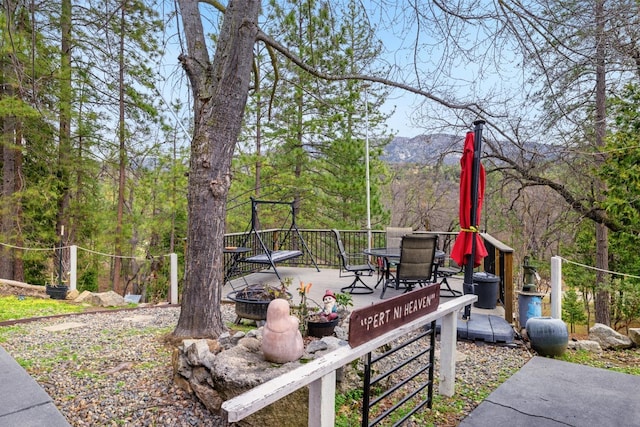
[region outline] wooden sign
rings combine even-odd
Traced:
[[[439,305],[439,284],[433,284],[403,294],[360,309],[354,310],[351,314],[349,324],[349,343],[351,347],[355,347],[413,320],[435,311]]]

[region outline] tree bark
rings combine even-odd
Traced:
[[[256,0],[230,1],[225,12],[213,62],[209,61],[197,0],[179,0],[188,52],[180,56],[180,60],[190,80],[194,97],[195,126],[191,149],[188,195],[188,210],[189,220],[186,259],[186,275],[182,296],[182,310],[177,326],[172,335],[178,337],[217,337],[224,329],[220,308],[221,294],[223,283],[223,240],[225,229],[226,200],[231,182],[231,160],[240,131],[250,82],[254,43],[258,29],[257,24],[260,2]]]

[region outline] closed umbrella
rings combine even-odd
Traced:
[[[485,183],[485,171],[480,159],[483,121],[476,121],[474,132],[468,132],[465,139],[463,154],[461,159],[459,219],[461,230],[456,239],[450,256],[458,265],[465,266],[463,290],[465,294],[473,293],[473,269],[481,264],[483,258],[489,255],[478,232],[478,227],[484,195]],[[466,306],[464,315],[465,319],[470,317],[470,306]]]

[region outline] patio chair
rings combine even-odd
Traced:
[[[395,289],[403,289],[407,292],[412,290],[417,285],[422,286],[431,284],[433,281],[435,253],[438,239],[437,235],[427,234],[409,234],[402,237],[400,249],[400,260],[398,264],[395,279]],[[383,298],[387,288],[392,283],[385,283],[380,299]]]
[[[462,295],[462,292],[457,290],[453,290],[448,282],[448,278],[457,275],[463,271],[463,267],[460,266],[452,260],[450,258],[449,262],[449,266],[436,266],[436,280],[442,279],[439,283],[440,287],[440,297],[457,297]],[[444,293],[448,293],[448,295],[442,294]],[[445,288],[442,288],[444,284]]]
[[[385,231],[386,237],[386,249],[399,249],[403,235],[413,233],[413,228],[409,227],[386,227]],[[387,271],[385,270],[389,270],[389,276],[393,277],[392,271],[395,271],[397,263],[393,262],[389,262],[383,258],[378,258],[377,262],[379,278],[376,287],[382,282],[381,277],[386,275]]]
[[[386,248],[400,248],[402,237],[413,232],[413,229],[410,227],[386,227],[385,231],[386,235]]]
[[[362,280],[362,276],[365,275],[371,276],[375,270],[374,266],[368,262],[364,264],[351,264],[350,260],[353,256],[348,255],[346,252],[338,230],[332,229],[335,236],[341,260],[341,265],[339,277],[354,277],[353,282],[348,286],[341,288],[341,292],[347,292],[351,294],[369,294],[375,291]]]

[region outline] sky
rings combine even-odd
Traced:
[[[412,94],[397,90],[397,95],[391,97],[382,105],[382,111],[386,113],[393,112],[386,123],[396,136],[403,137],[414,137],[425,133],[425,129],[414,124],[411,120],[411,115],[415,112],[418,102],[417,97]]]
[[[380,0],[363,0],[371,23],[376,26],[375,35],[385,44],[381,62],[391,65],[393,72],[387,77],[398,82],[414,80],[414,61],[418,55],[420,62],[420,72],[428,76],[422,83],[432,83],[428,78],[432,77],[436,87],[440,83],[444,86],[454,84],[461,88],[477,89],[476,84],[481,81],[473,71],[466,67],[460,70],[459,80],[451,82],[437,71],[442,65],[439,58],[445,56],[441,44],[431,38],[423,29],[420,33],[422,46],[419,52],[412,51],[417,30],[410,21],[411,13],[403,9],[407,6],[401,4],[382,10],[380,6]],[[387,121],[388,128],[397,136],[412,137],[429,132],[429,123],[419,126],[412,122],[412,116],[424,98],[399,89],[393,89],[389,97],[382,107],[384,113],[394,112]],[[160,89],[166,102],[171,103],[171,100],[176,98],[176,93],[180,94],[182,99],[186,98],[188,89],[186,79],[177,61],[178,52],[175,45],[166,55],[164,72],[173,72],[173,77],[167,79],[165,87]],[[434,81],[441,78],[441,82]],[[184,81],[179,81],[178,76]]]

